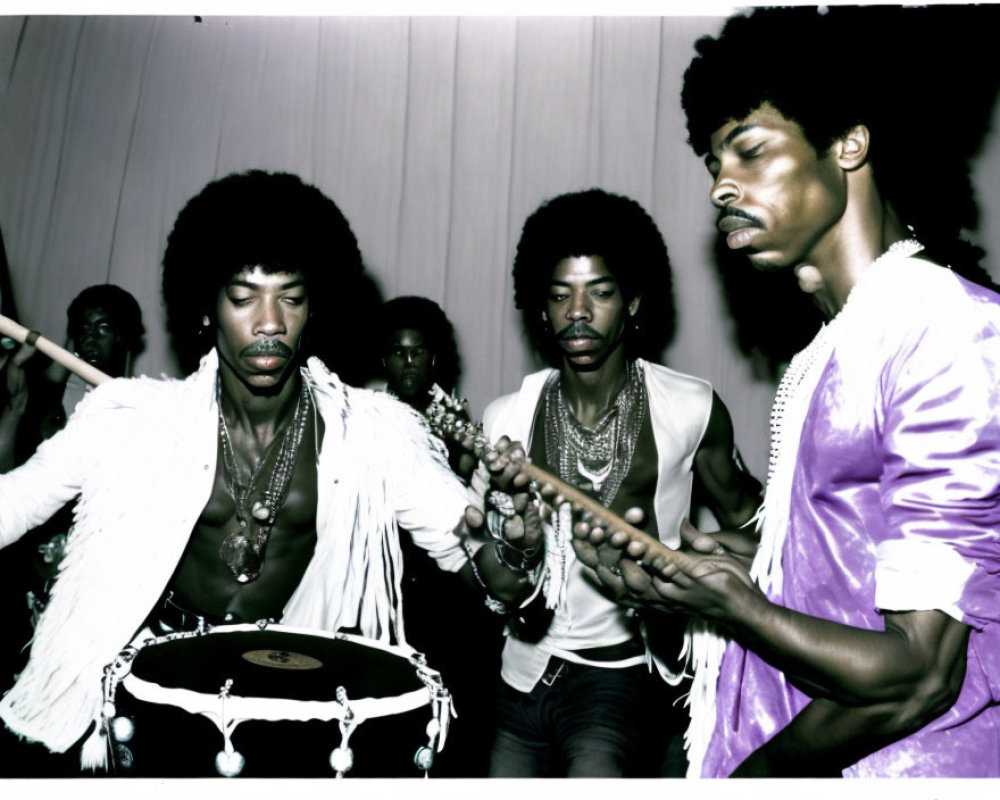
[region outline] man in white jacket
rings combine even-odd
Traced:
[[[514,263],[515,299],[533,339],[555,367],[526,377],[519,392],[498,399],[487,408],[483,424],[491,442],[502,434],[526,443],[531,459],[621,515],[627,514],[673,547],[678,546],[680,521],[688,514],[695,478],[703,502],[726,528],[747,522],[757,507],[759,483],[743,470],[735,449],[730,414],[707,382],[647,361],[660,353],[673,326],[668,252],[655,223],[636,201],[596,189],[557,197],[541,206],[525,223]],[[518,568],[543,570],[537,581],[551,614],[532,621],[530,612],[510,628],[503,655],[498,734],[490,763],[493,777],[564,775],[585,778],[658,773],[664,754],[643,738],[680,732],[683,721],[669,719],[682,679],[680,665],[684,621],[681,617],[641,632],[638,618],[617,599],[620,592],[602,587],[593,570],[612,586],[618,579],[597,562],[585,564],[576,559],[571,544],[571,520],[563,513],[536,554],[507,556]],[[654,707],[655,725],[642,728]],[[661,676],[651,675],[654,657]]]
[[[472,572],[501,598],[515,595],[524,579],[497,562],[492,548],[479,549],[469,540],[465,514],[471,496],[448,468],[443,449],[417,414],[389,396],[347,386],[313,354],[341,350],[363,266],[356,239],[334,202],[293,175],[253,171],[213,181],[180,212],[164,255],[163,286],[171,331],[187,364],[200,357],[200,367],[185,380],[113,380],[89,393],[67,424],[22,467],[0,477],[0,545],[9,544],[76,495],[80,499],[60,575],[38,626],[28,666],[0,703],[0,716],[12,732],[62,753],[84,740],[80,759],[86,767],[104,763],[109,742],[102,714],[102,669],[147,625],[154,633],[268,619],[301,628],[350,631],[384,642],[405,642],[400,593],[400,526],[446,570]],[[342,298],[342,314],[328,307]],[[180,775],[189,766],[177,758]]]

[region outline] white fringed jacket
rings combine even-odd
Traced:
[[[133,637],[167,585],[210,494],[216,468],[218,419],[215,386],[219,360],[212,350],[195,373],[185,380],[139,378],[113,380],[89,393],[62,431],[42,445],[25,465],[0,477],[0,547],[11,543],[79,494],[75,522],[48,608],[39,621],[29,662],[13,688],[0,700],[0,717],[14,733],[43,743],[52,751],[65,753],[100,715],[102,670]],[[405,642],[399,598],[401,563],[397,527],[405,527],[445,570],[458,571],[467,559],[454,529],[471,497],[449,469],[441,446],[412,410],[387,395],[346,386],[315,357],[302,369],[326,426],[318,463],[317,541],[314,556],[284,610],[283,624],[330,631],[357,625],[366,637],[387,641],[392,633]]]

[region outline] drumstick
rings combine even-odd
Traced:
[[[41,335],[36,331],[32,331],[7,317],[0,314],[0,335],[5,335],[21,343],[33,346],[57,363],[65,367],[89,383],[96,386],[111,379],[110,376]]]
[[[684,552],[672,549],[655,537],[633,526],[588,495],[530,462],[525,462],[520,467],[520,471],[541,486],[548,484],[577,510],[583,510],[602,522],[610,533],[620,531],[628,535],[630,542],[639,542],[647,546],[642,559],[648,562],[658,556],[688,573],[697,565],[697,560]]]

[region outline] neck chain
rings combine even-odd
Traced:
[[[219,434],[222,447],[226,484],[235,506],[239,528],[225,537],[219,549],[219,555],[232,572],[235,579],[241,583],[251,582],[259,576],[263,565],[264,550],[275,519],[286,497],[307,423],[310,403],[309,389],[304,380],[292,419],[285,427],[280,446],[267,486],[253,505],[248,515],[247,506],[256,480],[268,458],[268,454],[273,446],[273,441],[245,482],[236,462],[231,436],[222,410],[221,389],[217,384],[217,397],[219,413]],[[251,532],[250,517],[255,522],[256,532]]]
[[[635,361],[628,363],[626,384],[592,427],[583,426],[570,410],[564,396],[558,371],[549,380],[544,388],[546,461],[551,465],[558,465],[560,478],[577,487],[597,494],[603,505],[610,506],[631,465],[636,443],[642,427],[647,405],[641,369]]]

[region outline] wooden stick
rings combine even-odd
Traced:
[[[41,335],[36,334],[37,337],[31,345],[53,360],[76,374],[82,379],[95,386],[110,380],[110,376]],[[26,343],[33,332],[6,316],[0,315],[0,335],[5,335],[22,344]]]
[[[635,527],[599,503],[593,498],[530,462],[524,462],[519,470],[540,486],[548,484],[577,510],[582,509],[605,524],[609,534],[618,531],[626,533],[630,540],[643,543],[648,547],[641,560],[648,562],[658,555],[685,572],[690,572],[698,562],[686,553],[669,547],[655,537]]]
[[[672,549],[658,539],[633,526],[583,492],[530,462],[524,461],[519,470],[540,486],[550,485],[577,510],[582,510],[604,523],[609,533],[620,531],[626,533],[631,541],[640,542],[647,547],[642,559],[647,562],[658,556],[689,574],[699,562],[686,552]],[[474,435],[473,451],[477,458],[482,459],[490,446],[482,432],[481,426],[474,425],[467,417],[467,413],[458,399],[447,394],[436,384],[432,387],[433,401],[425,412],[432,429],[442,438],[461,443],[466,436]],[[453,413],[455,426],[446,431],[442,423],[448,413]]]

